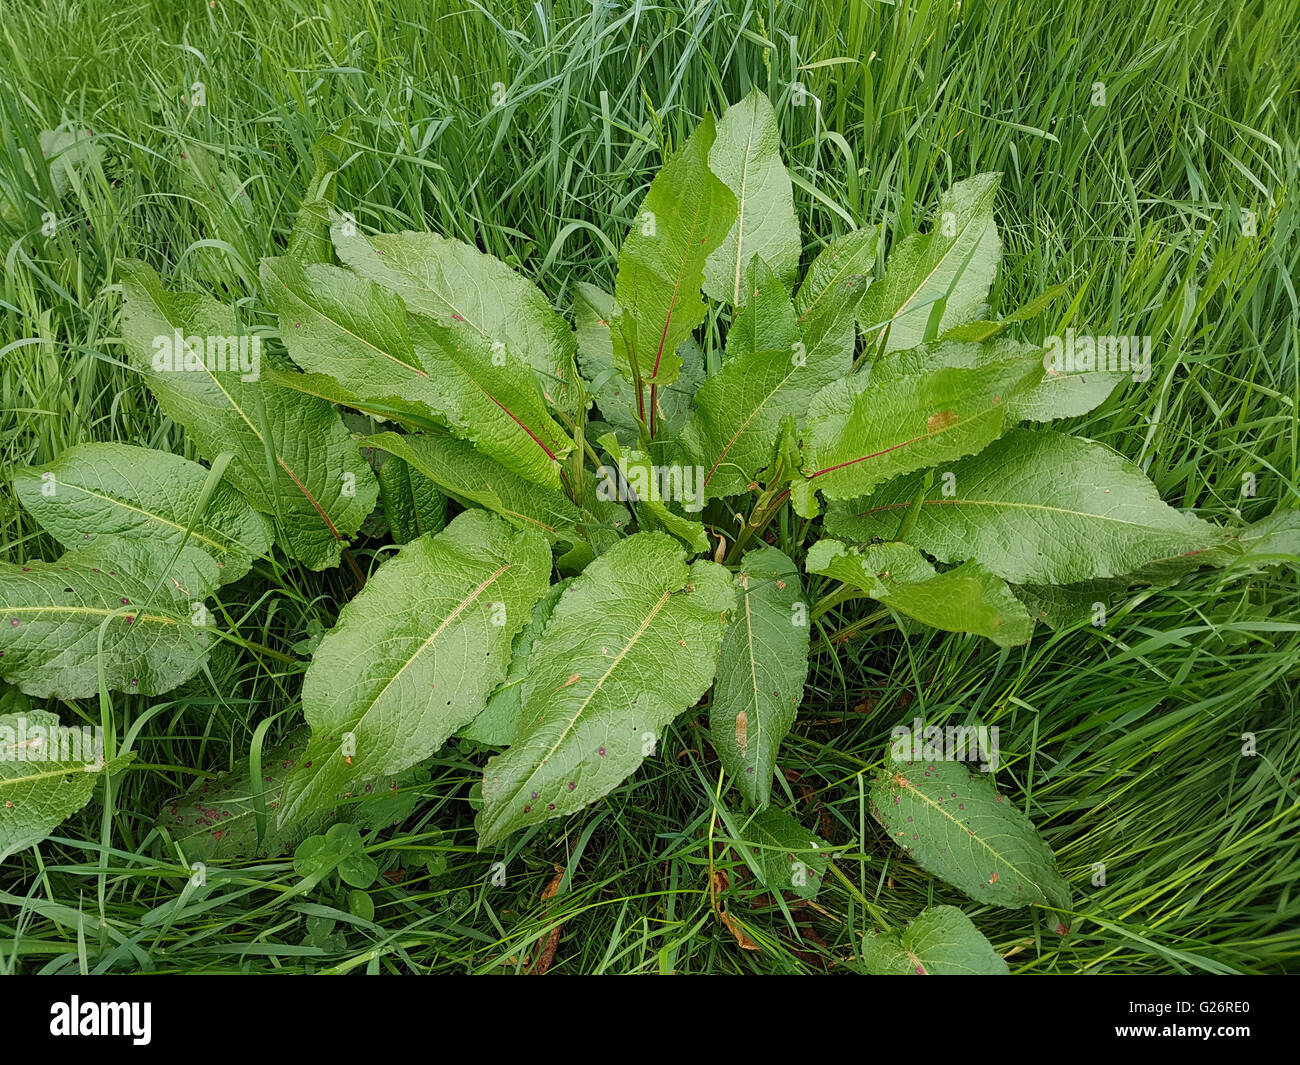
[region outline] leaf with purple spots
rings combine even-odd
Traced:
[[[64,731],[60,717],[47,711],[28,709],[21,713],[0,715],[0,863],[16,851],[42,842],[58,825],[86,805],[99,782],[134,759],[131,754],[105,762],[95,745],[91,729],[71,728]]]
[[[757,865],[760,878],[766,888],[773,893],[792,892],[806,900],[815,899],[829,868],[832,855],[829,843],[804,828],[789,812],[774,806],[770,806],[755,814],[741,829],[741,833]]]
[[[291,734],[283,743],[262,752],[262,778],[254,787],[246,756],[234,770],[197,783],[185,794],[164,805],[156,823],[179,845],[188,861],[208,861],[258,857],[274,858],[288,853],[304,839],[336,822],[350,822],[366,828],[380,828],[406,819],[418,799],[417,786],[428,779],[428,771],[416,766],[397,775],[366,781],[348,795],[337,796],[337,805],[278,826],[275,815],[282,797],[284,781],[303,758],[310,736],[310,729],[303,727]],[[260,798],[268,812],[265,837],[258,843],[255,801]]]
[[[1056,870],[1054,855],[1027,816],[996,791],[987,776],[956,760],[890,762],[880,771],[869,795],[871,814],[893,840],[920,866],[980,902],[1013,909],[1033,904],[1067,911],[1071,904],[1070,888]],[[1063,913],[1053,921],[1069,922]]]
[[[203,493],[211,472],[196,462],[166,452],[120,443],[87,443],[67,449],[52,461],[12,472],[14,490],[22,504],[44,530],[70,550],[79,550],[108,539],[117,542],[145,542],[154,547],[169,547],[180,553],[168,573],[194,593],[217,578],[223,585],[246,575],[254,560],[270,551],[274,526],[266,516],[255,512],[230,480],[217,480],[206,499]]]
[[[700,561],[687,565],[685,549],[665,533],[635,533],[595,559],[562,595],[543,634],[532,647],[521,692],[522,716],[513,746],[487,762],[483,778],[483,808],[477,819],[481,848],[492,845],[519,828],[579,810],[617,787],[656,751],[663,727],[702,696],[713,681],[724,625],[735,600],[729,573],[716,563]]]
[[[30,695],[65,699],[90,698],[100,691],[100,674],[109,690],[149,695],[166,693],[198,673],[212,640],[211,631],[196,622],[191,603],[208,595],[209,587],[179,588],[166,576],[173,549],[121,542],[106,542],[67,553],[56,562],[0,563],[0,675]]]

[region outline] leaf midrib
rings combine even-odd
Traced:
[[[881,330],[907,313],[920,308],[909,306],[929,281],[948,260],[968,230],[980,219],[981,215],[973,215],[952,239],[952,243],[948,247],[941,255],[929,272],[923,276],[913,289],[909,292],[888,321],[881,326]]]
[[[1128,520],[1109,515],[1050,505],[998,499],[990,500],[945,498],[922,500],[922,507],[933,505],[958,505],[1003,507],[1009,509],[1035,510],[1097,520],[1146,529],[1156,532],[1172,535],[1183,535],[1179,530],[1163,529],[1137,521]],[[909,502],[884,505],[857,513],[853,517],[864,517],[874,513],[909,507],[913,504]]]
[[[729,452],[746,430],[751,422],[766,406],[769,401],[783,388],[799,367],[794,366],[771,390],[755,407],[720,451],[718,456],[704,479],[704,483],[706,487],[719,466]]]
[[[754,767],[758,766],[760,762],[764,714],[760,712],[756,668],[756,659],[752,621],[752,609],[750,603],[750,592],[747,583],[744,594],[748,654],[751,670],[752,708],[754,713],[756,728],[754,742]],[[756,785],[761,786],[762,782],[756,780]],[[749,752],[743,752],[747,758]]]
[[[517,426],[523,430],[536,446],[540,448],[551,462],[558,462],[558,458],[532,429],[504,403],[482,384],[472,372],[455,356],[459,349],[440,343],[439,347],[453,365],[460,371],[464,378],[478,388],[483,395],[507,415]],[[560,442],[555,440],[557,447]]]
[[[873,453],[857,457],[842,463],[807,474],[809,480],[862,462],[871,460],[924,441],[940,438],[944,434],[963,428],[978,420],[1005,408],[998,399],[992,405],[982,408],[965,418],[949,423],[936,432],[924,434],[898,443]],[[856,411],[849,414],[851,418]]]
[[[848,261],[836,270],[834,274],[818,292],[806,309],[797,319],[797,324],[802,325],[803,321],[815,310],[820,302],[834,287],[846,273],[855,260],[858,253],[858,249],[854,249],[849,252]]]
[[[335,539],[341,541],[343,538],[323,507],[293,470],[287,464],[277,449],[272,450],[276,462],[292,480],[302,494],[311,504]],[[265,448],[268,443],[261,432],[255,425],[213,371],[208,369],[205,363],[204,370],[229,403],[231,409],[235,411]]]
[[[513,566],[512,561],[503,564],[455,607],[441,622],[438,626],[388,679],[381,690],[372,698],[368,700],[368,704],[350,728],[354,730],[364,722],[380,703],[388,690],[397,680],[474,601],[507,570]],[[328,756],[331,762],[343,757],[342,752],[336,745],[335,750]]]
[[[755,126],[757,121],[758,107],[756,101],[751,109],[749,130],[747,136],[738,200],[737,221],[737,249],[733,290],[733,306],[739,306],[742,271],[744,239],[745,206],[747,202],[747,182],[753,144]]]
[[[600,677],[575,711],[554,743],[537,761],[532,771],[509,796],[512,800],[536,778],[570,733],[591,702],[618,666],[643,635],[674,593],[669,589],[663,593],[621,651],[617,654],[604,674]],[[503,804],[500,808],[504,812],[509,808]]]
[[[12,614],[17,613],[52,613],[85,614],[99,616],[108,616],[116,613],[122,608],[104,608],[84,606],[45,605],[29,606],[18,606],[2,605],[0,609],[0,613]],[[170,624],[179,624],[178,620],[163,615],[135,614],[123,610],[119,616],[123,618],[132,617],[135,622],[148,621]]]
[[[160,522],[182,532],[186,531],[187,527],[152,511],[147,510],[116,497],[99,493],[69,481],[61,481],[63,487],[70,487],[91,497]],[[189,529],[189,535],[194,539],[199,540],[224,553],[229,553],[233,548],[200,534],[196,529]]]
[[[969,829],[923,792],[918,784],[909,779],[905,790],[915,794],[917,798],[937,812],[954,826],[969,834],[969,838],[976,840],[992,856],[1002,862],[1028,884],[1032,885],[1042,892],[1037,880],[1029,876],[1014,863],[990,845],[983,837]]]
[[[99,773],[101,767],[97,766],[92,772],[85,769],[86,763],[76,763],[72,765],[63,765],[59,768],[39,773],[21,777],[0,776],[0,789],[57,777],[64,777],[79,774]]]

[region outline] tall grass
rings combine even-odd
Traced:
[[[338,204],[364,227],[432,229],[471,241],[529,274],[564,309],[578,279],[611,286],[614,255],[652,173],[708,109],[717,112],[756,85],[775,101],[810,257],[830,237],[862,223],[912,229],[950,181],[987,169],[1005,173],[997,213],[1007,249],[991,301],[1005,314],[1052,285],[1066,286],[1041,327],[1154,337],[1153,379],[1128,385],[1075,427],[1140,462],[1169,502],[1216,521],[1252,520],[1296,501],[1300,244],[1297,235],[1300,3],[1149,0],[690,2],[229,2],[10,0],[0,35],[0,449],[5,469],[42,461],[83,440],[122,440],[192,455],[124,363],[118,342],[117,260],[149,259],[176,288],[213,291],[258,313],[257,259],[282,247],[324,146]],[[827,616],[804,707],[782,759],[788,786],[779,799],[841,854],[816,903],[799,906],[762,894],[733,845],[739,812],[722,794],[704,720],[686,715],[642,771],[591,811],[508,845],[506,886],[491,886],[465,810],[482,755],[466,746],[442,752],[412,820],[367,842],[389,877],[373,890],[375,921],[353,918],[329,890],[303,891],[288,859],[210,871],[202,888],[151,828],[158,808],[200,775],[237,765],[270,715],[272,737],[293,721],[300,668],[252,653],[215,660],[210,675],[162,699],[114,697],[116,735],[138,758],[109,796],[0,869],[0,971],[487,971],[523,968],[552,928],[563,925],[557,972],[802,972],[842,968],[863,930],[957,897],[899,857],[865,814],[865,789],[892,725],[923,711],[930,721],[979,715],[1002,730],[1000,785],[1039,825],[1076,890],[1077,930],[1063,941],[1030,911],[970,911],[1015,969],[1030,972],[1249,972],[1294,969],[1300,942],[1296,663],[1300,654],[1296,569],[1288,566],[1244,582],[1199,573],[1168,592],[1136,592],[1101,631],[1085,625],[1003,653],[972,639],[935,633],[908,637],[849,608]],[[345,578],[267,560],[222,603],[226,622],[245,638],[296,658],[293,644],[330,625],[349,592]],[[100,159],[74,170],[61,197],[39,133],[58,128],[91,131]],[[17,508],[5,478],[0,487],[0,537],[8,560],[52,555],[52,545]],[[709,867],[730,871],[728,907],[764,949],[743,953],[709,907]],[[98,705],[50,707],[97,724]],[[566,876],[553,900],[540,899],[558,864]],[[1256,733],[1259,755],[1242,756],[1242,733]],[[1257,495],[1242,497],[1243,474],[1255,474]]]

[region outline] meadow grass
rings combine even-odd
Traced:
[[[809,258],[830,238],[862,223],[910,231],[951,181],[985,170],[1004,172],[997,213],[1006,249],[990,302],[1002,314],[1060,284],[1040,328],[1154,337],[1155,371],[1071,426],[1139,462],[1170,503],[1220,523],[1256,519],[1297,500],[1300,87],[1300,2],[1149,0],[690,2],[230,2],[10,0],[0,32],[0,410],[0,538],[6,560],[56,556],[54,545],[16,506],[7,473],[85,441],[121,440],[197,457],[125,365],[118,337],[120,258],[148,259],[174,288],[213,292],[258,314],[257,260],[283,246],[326,134],[337,203],[365,228],[436,230],[474,243],[528,274],[564,309],[578,280],[612,287],[615,254],[650,177],[699,119],[759,86],[777,106]],[[787,784],[775,799],[836,846],[838,856],[815,904],[765,895],[735,844],[742,813],[721,786],[704,713],[684,714],[635,777],[583,814],[510,840],[503,855],[476,854],[468,797],[483,753],[453,744],[434,760],[414,816],[366,841],[387,877],[372,889],[374,921],[353,917],[335,889],[302,890],[289,858],[210,870],[202,888],[152,828],[162,804],[204,775],[236,766],[299,720],[300,642],[330,626],[351,592],[351,578],[267,559],[222,598],[222,617],[251,647],[215,657],[207,675],[168,696],[53,705],[67,723],[112,723],[116,747],[138,757],[108,794],[0,870],[0,972],[155,971],[482,972],[523,970],[555,927],[564,929],[552,972],[817,972],[849,969],[861,933],[940,901],[963,905],[1016,971],[1035,973],[1281,972],[1295,968],[1300,949],[1300,835],[1297,568],[1286,565],[1243,581],[1206,571],[1164,591],[1135,591],[1099,629],[1085,624],[1003,652],[977,639],[929,631],[904,638],[893,621],[852,605],[825,615],[801,714],[780,758]],[[1075,890],[1075,930],[1062,941],[1040,913],[975,906],[901,857],[867,815],[865,793],[894,724],[920,714],[938,723],[978,718],[1001,729],[999,785],[1038,825]],[[91,132],[102,155],[62,178],[41,160],[40,132],[63,126]],[[742,952],[710,907],[709,870],[729,873],[723,903],[762,949]],[[488,862],[506,859],[506,885],[489,884]],[[384,557],[365,542],[354,553],[364,568]],[[1258,755],[1242,756],[1244,732],[1257,735]]]

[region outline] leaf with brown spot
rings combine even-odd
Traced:
[[[939,432],[952,425],[959,419],[955,411],[948,409],[936,413],[927,417],[927,430],[931,433]]]

